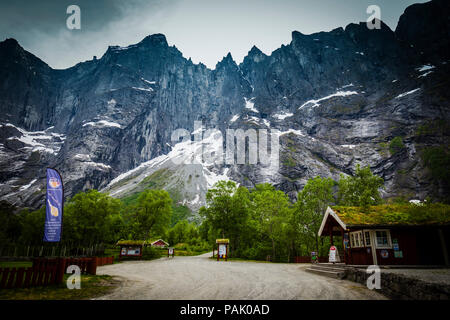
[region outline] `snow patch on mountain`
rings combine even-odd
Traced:
[[[239,115],[235,115],[230,119],[230,123],[232,123],[236,121],[239,117]]]
[[[244,97],[245,103],[245,108],[246,108],[253,112],[258,113],[260,112],[255,108],[253,100],[254,100],[254,98],[250,98],[250,99]]]
[[[310,107],[314,108],[320,106],[319,102],[322,101],[330,99],[334,97],[343,97],[352,95],[356,95],[359,93],[355,91],[337,91],[336,93],[317,99],[313,99],[309,100],[299,107],[298,109],[301,109],[305,107]]]
[[[416,88],[416,89],[403,93],[397,96],[396,99],[398,99],[411,94],[418,91],[419,89],[420,91],[420,88]]]
[[[7,138],[7,140],[16,140],[21,142],[26,145],[23,149],[26,150],[30,150],[31,152],[40,151],[56,155],[60,150],[63,143],[66,138],[64,134],[49,132],[55,127],[51,127],[45,130],[41,131],[28,131],[24,129],[18,127],[10,123],[0,124],[0,127],[10,127],[16,129],[20,134],[20,136],[12,136]]]
[[[295,114],[288,112],[283,111],[279,113],[273,115],[273,117],[279,120],[283,120],[289,117],[291,117]]]
[[[92,122],[88,122],[82,125],[83,127],[90,126],[111,127],[116,127],[120,129],[121,129],[121,125],[120,125],[117,123],[106,120],[98,120],[100,121]]]

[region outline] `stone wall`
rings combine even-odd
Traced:
[[[392,299],[401,300],[450,300],[450,286],[446,284],[428,282],[421,280],[407,277],[403,275],[388,273],[383,273],[383,269],[381,269],[381,289],[378,289],[381,293]],[[356,282],[366,285],[367,278],[370,276],[364,269],[351,268],[347,268],[347,279]]]

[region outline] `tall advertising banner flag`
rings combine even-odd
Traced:
[[[46,214],[44,236],[44,241],[49,242],[59,242],[61,238],[62,221],[63,209],[63,187],[62,180],[60,175],[57,171],[53,169],[47,168],[47,181],[46,204]]]

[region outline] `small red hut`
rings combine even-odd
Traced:
[[[156,239],[158,240],[155,240],[151,242],[151,246],[154,247],[164,248],[169,246],[169,243],[168,243],[161,239]]]

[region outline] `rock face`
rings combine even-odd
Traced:
[[[356,164],[369,165],[374,172],[385,179],[384,197],[400,196],[423,199],[428,196],[442,200],[448,197],[448,184],[433,178],[421,157],[424,147],[448,145],[449,94],[449,2],[437,0],[407,7],[395,32],[382,23],[380,30],[369,30],[365,23],[353,24],[332,31],[306,35],[294,30],[291,43],[274,51],[269,57],[254,46],[239,66],[229,53],[213,70],[184,58],[176,46],[169,46],[164,35],[156,33],[129,47],[110,46],[101,59],[83,62],[64,70],[54,70],[20,46],[13,38],[0,42],[0,198],[18,206],[38,207],[43,204],[45,195],[45,168],[49,166],[59,170],[65,182],[65,196],[70,197],[82,189],[97,188],[122,197],[153,187],[168,188],[179,203],[185,203],[194,210],[204,203],[206,189],[216,180],[227,178],[249,187],[262,182],[271,182],[294,198],[309,178],[321,175],[337,180],[341,173],[352,174]],[[199,147],[216,152],[226,143],[204,133],[205,145],[196,142],[174,145],[170,138],[174,130],[184,127],[194,138],[201,132],[194,128],[195,121],[201,121],[204,129],[216,128],[225,134],[226,129],[276,129],[280,131],[279,169],[259,164],[181,163],[172,160],[188,155],[193,159]],[[401,137],[402,147],[394,152],[388,146],[395,137]]]

